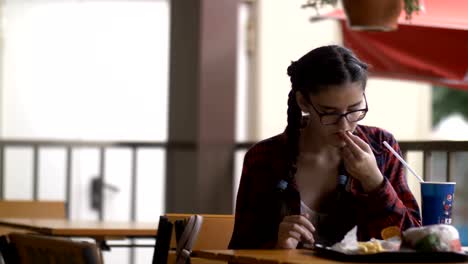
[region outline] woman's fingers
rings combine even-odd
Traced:
[[[283,221],[288,222],[295,223],[299,225],[304,227],[311,233],[315,232],[315,228],[312,224],[307,218],[302,215],[292,215],[290,216],[286,216]]]
[[[359,137],[355,135],[354,135],[349,131],[346,133],[349,138],[362,150],[366,151],[367,153],[370,150],[369,145],[363,140]]]
[[[289,237],[284,240],[283,240],[279,238],[277,243],[276,248],[281,249],[296,249],[298,244],[299,244],[298,240],[294,239],[296,238]]]
[[[292,237],[294,238],[298,241],[313,241],[313,237],[312,233],[311,233],[303,227],[297,224],[288,222],[283,222],[282,230],[284,230],[284,232],[288,237]]]
[[[343,147],[343,149],[348,149],[352,155],[358,158],[361,156],[362,156],[362,152],[361,148],[357,145],[348,133],[344,133],[343,136],[344,139],[346,143],[346,146]]]
[[[280,224],[279,228],[278,241],[277,246],[280,248],[295,248],[299,241],[311,243],[315,242],[312,233],[316,230],[306,217],[299,215],[293,215],[291,216],[286,216]]]
[[[380,185],[383,181],[383,177],[377,165],[376,160],[371,148],[365,141],[358,137],[349,133],[343,136],[347,144],[341,150],[341,154],[347,171],[349,172],[351,176],[359,181],[365,191],[371,191]]]
[[[301,240],[301,234],[295,230],[292,224],[287,222],[282,222],[280,223],[280,227],[279,229],[280,233],[279,237],[284,237],[285,239],[289,237],[291,237],[299,241]]]
[[[347,145],[343,147],[343,150],[348,149],[350,153],[347,155],[351,154],[353,155],[348,157],[352,158],[357,158],[355,159],[360,160],[364,159],[367,154],[371,153],[371,150],[368,144],[363,140],[357,136],[356,136],[352,134],[348,131],[348,132],[344,133],[343,139],[344,137],[346,144]]]

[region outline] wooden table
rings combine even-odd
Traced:
[[[310,263],[319,264],[330,264],[345,263],[343,262],[336,261],[315,256],[313,251],[309,250],[194,250],[193,255],[198,258],[230,262],[232,263],[251,264],[312,264]]]
[[[80,221],[61,219],[38,219],[16,218],[0,218],[0,226],[10,227],[27,230],[47,235],[73,237],[98,237],[110,239],[111,238],[155,238],[157,231],[157,223],[153,222],[127,222],[91,221]]]
[[[213,260],[228,261],[234,263],[238,263],[251,264],[255,263],[264,264],[277,264],[281,263],[296,264],[306,263],[308,264],[312,263],[317,264],[328,264],[341,263],[335,261],[324,259],[314,256],[312,251],[308,250],[196,250],[192,253],[195,257],[200,258]]]
[[[108,246],[106,240],[119,240],[131,238],[156,238],[158,222],[139,222],[95,221],[80,221],[61,219],[39,219],[17,218],[0,218],[0,226],[30,231],[46,235],[68,237],[92,238],[96,240],[100,245],[102,249],[107,249],[113,247],[123,246],[128,247],[136,246],[140,247],[150,246],[154,247],[154,244],[150,245],[137,245],[129,244]]]

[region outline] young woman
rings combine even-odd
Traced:
[[[400,151],[398,144],[390,133],[382,129],[356,124],[366,116],[368,108],[365,92],[367,77],[367,65],[359,60],[350,50],[339,46],[324,46],[311,51],[289,66],[288,71],[292,85],[288,100],[288,123],[284,133],[257,143],[246,153],[237,199],[235,225],[229,247],[233,249],[262,248],[297,248],[304,244],[320,243],[327,245],[340,241],[351,228],[357,225],[358,240],[364,241],[373,238],[381,239],[381,230],[394,225],[402,230],[421,225],[418,205],[408,187],[403,165],[381,144],[386,140],[395,150]]]

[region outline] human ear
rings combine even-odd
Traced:
[[[296,95],[296,100],[298,104],[299,107],[303,113],[308,114],[309,114],[309,111],[307,101],[305,97],[303,96],[301,92],[297,91],[295,95]]]

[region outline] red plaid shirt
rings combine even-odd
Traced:
[[[230,249],[273,248],[276,244],[279,224],[285,215],[280,212],[279,200],[289,208],[289,214],[300,214],[300,195],[293,179],[285,192],[278,191],[278,184],[286,179],[289,171],[288,161],[287,135],[284,133],[255,144],[245,155],[241,180],[237,196],[234,232],[229,245]],[[375,155],[378,167],[384,176],[384,182],[381,187],[370,193],[364,193],[358,181],[350,178],[347,189],[343,194],[343,199],[337,200],[336,205],[339,210],[333,221],[329,221],[331,232],[335,235],[332,239],[339,241],[353,226],[358,225],[358,240],[364,241],[374,238],[381,239],[381,230],[390,226],[398,226],[402,230],[412,227],[422,225],[418,205],[407,184],[404,167],[381,143],[386,140],[396,151],[400,152],[399,145],[391,134],[379,128],[359,125],[356,129],[356,134],[369,144]]]

